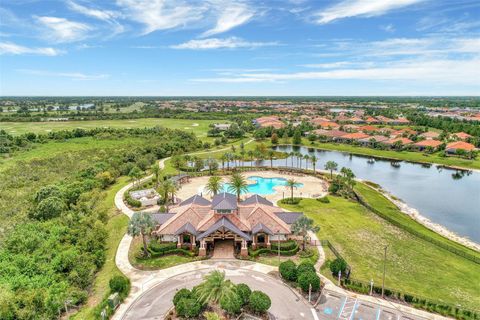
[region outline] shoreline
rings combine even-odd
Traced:
[[[384,196],[390,201],[403,213],[407,215],[425,227],[438,234],[450,240],[458,243],[473,250],[480,252],[480,244],[477,243],[469,238],[463,237],[454,232],[450,230],[446,227],[440,224],[433,222],[429,219],[421,214],[417,209],[411,207],[407,204],[401,200],[396,199],[392,194],[382,188],[375,188],[370,186],[371,188],[380,193]],[[368,180],[361,180],[362,182],[366,182]]]

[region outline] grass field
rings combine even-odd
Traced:
[[[451,304],[460,304],[467,308],[478,308],[480,304],[480,297],[478,293],[480,278],[480,266],[414,236],[380,218],[359,204],[342,198],[330,197],[331,202],[327,204],[321,203],[313,199],[303,199],[299,205],[281,205],[287,209],[293,211],[302,211],[316,222],[321,228],[318,234],[319,239],[328,239],[352,267],[352,277],[367,282],[373,279],[376,284],[381,284],[383,265],[383,247],[388,244],[388,249],[386,269],[386,287],[406,292]],[[323,268],[322,272],[329,274],[329,269]],[[377,193],[379,202],[383,197]]]
[[[193,132],[200,137],[205,137],[209,128],[208,127],[211,123],[220,122],[217,120],[197,120],[161,118],[143,118],[141,119],[117,120],[103,120],[81,121],[46,122],[0,122],[0,128],[13,135],[19,135],[29,132],[33,132],[37,134],[44,134],[51,131],[68,130],[72,130],[76,128],[91,129],[99,127],[124,128],[140,128],[147,127],[162,126],[173,129],[180,129]]]

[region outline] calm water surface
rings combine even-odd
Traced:
[[[393,164],[388,160],[375,159],[375,161],[369,161],[370,157],[359,156],[341,152],[320,150],[303,147],[279,146],[276,150],[286,152],[296,151],[304,154],[315,155],[318,159],[316,169],[323,169],[326,161],[334,161],[338,163],[339,168],[346,167],[351,168],[358,178],[371,181],[380,185],[386,190],[401,199],[411,207],[416,209],[424,216],[436,223],[440,224],[461,235],[480,243],[480,173],[469,171],[459,171],[440,167],[436,165],[422,165],[401,161]],[[292,158],[272,161],[274,166],[292,166]],[[271,161],[257,161],[256,165],[269,165]],[[296,158],[293,157],[293,167],[297,166]],[[305,168],[305,160],[302,160],[302,167]],[[312,168],[310,161],[307,167]]]

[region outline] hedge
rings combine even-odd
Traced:
[[[136,208],[140,208],[142,205],[140,201],[138,200],[133,199],[127,191],[126,195],[125,196],[125,200],[127,203],[129,205]]]
[[[292,281],[296,281],[297,279],[297,267],[295,263],[291,260],[288,260],[281,263],[280,262],[279,269],[280,274],[285,280]]]
[[[283,251],[288,250],[292,250],[299,246],[295,240],[288,240],[288,241],[277,243],[279,242],[272,242],[271,245],[271,249],[274,250],[278,250],[278,246],[280,246],[280,250]]]
[[[161,243],[151,242],[149,245],[149,249],[151,252],[158,253],[163,253],[167,251],[172,250],[177,248],[177,244],[172,242],[166,243]]]
[[[280,201],[281,204],[288,204],[295,205],[299,204],[302,199],[303,198],[298,197],[294,197],[293,199],[289,197],[281,200]]]
[[[262,254],[278,254],[278,246],[277,249],[259,248],[261,249],[253,250],[249,249],[249,255],[254,258],[255,258]],[[298,244],[295,243],[295,247],[292,249],[288,250],[284,250],[280,249],[280,255],[283,256],[291,256],[295,255],[298,251],[299,249]]]

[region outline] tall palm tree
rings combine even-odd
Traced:
[[[302,247],[303,251],[305,250],[307,238],[308,238],[308,232],[310,231],[315,233],[319,231],[320,229],[319,225],[314,225],[314,220],[302,215],[300,218],[295,221],[291,228],[292,232],[296,235],[301,235],[303,239]]]
[[[298,184],[296,180],[292,179],[288,179],[290,180],[287,180],[286,185],[287,188],[290,188],[291,194],[291,199],[293,202],[293,192],[294,188],[297,188]]]
[[[225,273],[220,271],[216,270],[207,275],[204,276],[204,281],[194,289],[198,300],[201,304],[206,304],[210,302],[214,303],[218,303],[223,297],[226,297],[234,293],[235,287],[233,283],[229,280],[225,280]]]
[[[305,159],[305,169],[308,169],[308,161],[310,160],[310,156],[307,154],[302,157]]]
[[[315,155],[311,155],[313,156],[310,156],[310,159],[312,163],[314,175],[316,173],[316,169],[315,167],[318,160],[318,159]]]
[[[158,192],[162,197],[162,199],[164,199],[167,212],[168,213],[170,196],[173,198],[177,191],[177,187],[175,183],[173,181],[169,179],[164,179],[166,180],[161,181],[158,188]]]
[[[292,151],[292,152],[289,153],[289,155],[291,158],[291,166],[293,169],[293,160],[296,155],[296,153]]]
[[[244,166],[245,154],[246,153],[244,149],[242,148],[240,151],[241,161],[241,165]]]
[[[222,182],[222,178],[218,176],[211,176],[205,186],[205,191],[214,195],[218,194],[222,189],[223,184]]]
[[[157,162],[155,162],[151,167],[151,171],[154,177],[153,177],[155,185],[155,189],[156,188],[158,187],[161,170]]]
[[[231,177],[229,181],[229,186],[228,190],[235,193],[237,196],[237,201],[240,201],[240,197],[241,193],[246,192],[244,193],[248,192],[248,185],[246,179],[239,173],[234,173]]]
[[[225,154],[222,154],[221,158],[222,164],[222,170],[224,170],[225,161],[226,162],[228,162],[228,158],[227,153],[223,153]]]
[[[250,158],[251,165],[253,165],[253,162],[254,154],[253,150],[249,150],[248,149],[247,154]]]
[[[147,249],[147,245],[146,236],[149,235],[155,226],[155,224],[150,214],[143,212],[135,212],[129,222],[127,233],[133,237],[142,236],[143,246],[143,253],[145,257],[149,255],[149,253]]]
[[[273,158],[275,154],[276,153],[272,150],[269,150],[268,153],[267,153],[270,160],[270,167],[273,168]]]
[[[325,165],[325,170],[329,170],[331,174],[331,179],[333,179],[333,171],[336,171],[338,167],[338,164],[334,161],[328,161]]]

